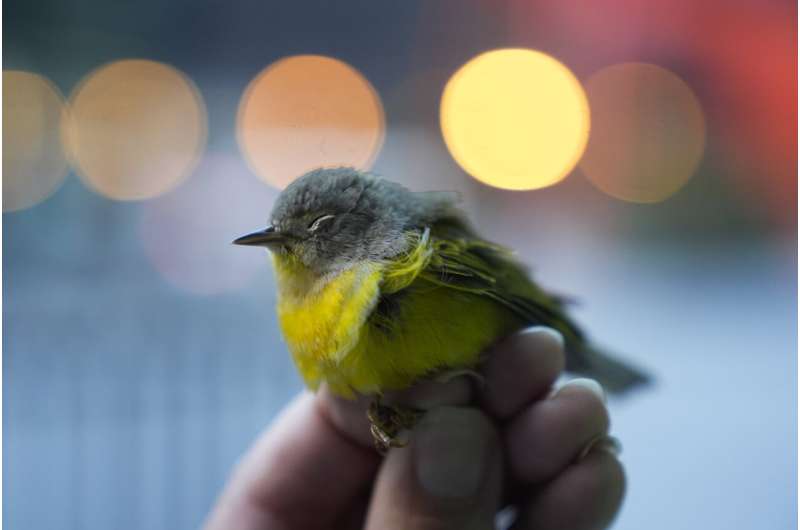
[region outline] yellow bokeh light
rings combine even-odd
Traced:
[[[703,154],[705,142],[705,122],[701,106],[691,89],[677,76],[664,68],[644,63],[626,63],[605,68],[592,76],[586,84],[592,115],[593,130],[585,153],[580,163],[581,169],[595,186],[611,196],[631,202],[650,203],[662,201],[678,191],[690,178],[696,169]]]
[[[307,170],[324,166],[348,165],[366,169],[370,167],[382,144],[385,132],[384,113],[379,97],[369,82],[352,67],[336,59],[313,55],[302,55],[283,59],[269,66],[250,83],[241,100],[238,113],[237,134],[240,147],[253,171],[269,184],[282,188]]]
[[[64,132],[64,139],[76,169],[90,188],[107,197],[119,200],[141,200],[159,195],[177,186],[195,167],[205,144],[207,131],[205,107],[197,90],[186,76],[168,65],[148,60],[123,60],[106,65],[94,71],[80,84],[71,97],[70,118]]]
[[[514,190],[530,190],[552,185],[563,179],[575,166],[585,147],[590,126],[587,100],[579,82],[569,69],[555,59],[541,52],[523,49],[503,49],[485,53],[473,59],[456,72],[446,85],[441,101],[440,118],[443,135],[450,153],[463,169],[478,180],[495,187]]]
[[[2,186],[3,190],[2,209],[5,213],[30,207],[44,200],[56,191],[66,176],[68,167],[59,136],[60,126],[64,111],[64,100],[57,88],[40,76],[27,71],[3,71],[3,137]]]

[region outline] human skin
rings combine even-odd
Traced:
[[[496,512],[512,504],[518,515],[512,529],[566,529],[577,530],[606,528],[620,509],[625,487],[625,474],[612,446],[605,437],[610,424],[601,388],[588,379],[575,380],[554,391],[553,386],[564,367],[563,339],[553,330],[535,327],[504,340],[488,351],[481,372],[485,383],[474,386],[467,377],[457,377],[445,383],[428,382],[386,398],[430,410],[410,434],[408,447],[392,449],[383,458],[374,451],[364,413],[367,400],[348,401],[332,395],[324,388],[315,395],[304,393],[293,401],[241,459],[206,523],[205,530],[396,529],[494,529]]]

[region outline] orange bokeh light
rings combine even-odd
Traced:
[[[250,83],[241,100],[238,113],[237,134],[240,147],[253,171],[269,184],[282,188],[308,170],[324,166],[349,165],[365,169],[370,167],[382,144],[385,132],[384,111],[379,97],[369,82],[357,71],[343,62],[332,58],[314,55],[302,55],[283,59],[269,66]]]
[[[705,143],[705,120],[699,101],[686,83],[673,73],[656,65],[641,63],[626,63],[605,68],[591,77],[585,84],[591,110],[592,130],[580,167],[594,185],[611,196],[631,202],[650,203],[663,201],[683,187],[695,171],[703,154]]]
[[[39,203],[54,193],[62,183],[67,173],[67,162],[59,137],[59,132],[64,110],[64,99],[56,87],[43,77],[29,72],[19,71],[3,71],[3,144],[2,181],[3,193],[2,208],[4,212],[21,210]]]
[[[81,83],[71,97],[70,119],[64,131],[64,139],[79,175],[90,188],[107,197],[119,200],[139,200],[157,196],[177,186],[195,168],[205,144],[207,131],[205,107],[197,90],[185,75],[168,65],[148,60],[123,60],[106,65],[89,74]]]

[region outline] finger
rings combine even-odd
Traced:
[[[323,385],[318,392],[317,397],[320,407],[331,420],[332,424],[349,439],[361,447],[366,449],[371,448],[373,443],[370,433],[370,428],[366,413],[369,402],[372,398],[360,395],[353,399],[340,397],[331,393],[327,386]]]
[[[551,398],[534,404],[513,419],[506,428],[504,439],[507,447],[509,463],[514,479],[530,484],[540,483],[550,479],[576,459],[583,449],[594,440],[608,431],[609,421],[602,389],[595,381],[588,379],[576,379],[566,384]]]
[[[508,419],[533,401],[546,395],[565,366],[564,347],[564,340],[558,332],[550,328],[536,326],[507,339],[493,347],[487,354],[487,359],[483,369],[486,381],[482,396],[484,405],[487,411],[498,419]]]
[[[475,408],[441,407],[429,411],[414,430],[408,447],[391,449],[377,477],[366,526],[367,530],[427,530],[456,528],[463,529],[492,529],[494,515],[499,503],[502,475],[502,459],[497,434],[487,417]]]
[[[513,530],[553,530],[567,528],[575,530],[586,530],[607,528],[619,510],[624,496],[625,486],[625,476],[623,468],[618,459],[610,452],[600,449],[591,452],[579,462],[570,466],[523,507]]]
[[[425,380],[405,390],[385,393],[382,398],[383,403],[400,405],[424,410],[428,410],[440,406],[451,406],[467,404],[471,398],[471,383],[465,375],[448,380],[437,379]],[[370,447],[374,444],[366,414],[369,403],[376,397],[358,395],[355,399],[342,398],[331,393],[324,384],[318,393],[320,405],[338,429],[357,443],[365,447]]]
[[[354,443],[340,433],[326,417],[313,396],[304,393],[294,401],[252,447],[237,466],[206,525],[207,530],[223,529],[228,530],[315,528],[331,528],[347,512],[363,490],[368,488],[381,460],[375,452]],[[336,487],[321,487],[333,483]]]
[[[424,380],[407,389],[386,393],[384,397],[385,402],[389,404],[398,404],[416,408],[422,410],[428,410],[442,406],[456,406],[468,404],[472,397],[473,389],[469,374],[457,375],[461,372],[444,372],[431,379]]]

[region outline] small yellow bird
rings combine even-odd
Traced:
[[[350,398],[357,393],[376,397],[369,413],[376,442],[381,449],[397,445],[398,432],[413,425],[418,413],[379,403],[384,391],[407,388],[419,380],[446,372],[473,369],[481,361],[480,353],[503,336],[532,325],[546,325],[563,333],[567,351],[567,369],[593,376],[611,391],[620,391],[647,380],[643,374],[590,348],[578,327],[565,314],[563,301],[539,288],[507,249],[479,237],[456,205],[457,195],[446,192],[412,192],[389,180],[351,168],[316,169],[298,178],[281,193],[274,207],[269,228],[236,239],[235,244],[266,246],[272,253],[278,288],[277,312],[284,337],[306,385],[315,390],[324,381],[333,393]]]

